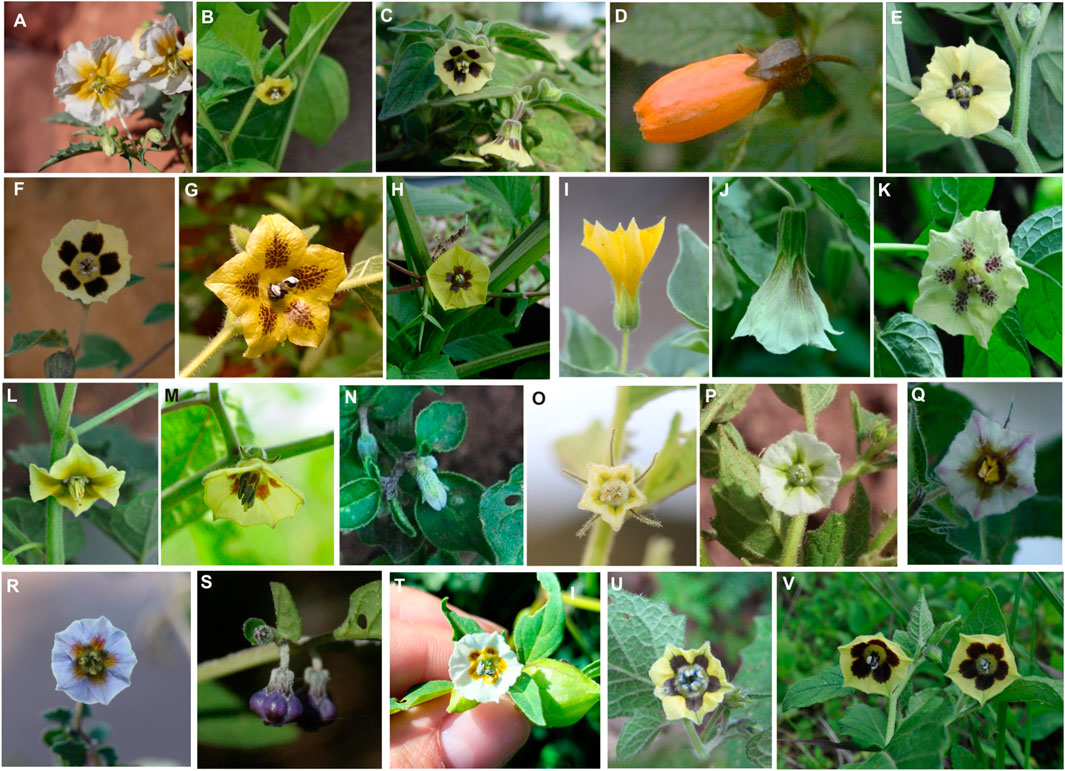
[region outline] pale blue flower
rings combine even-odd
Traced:
[[[114,697],[130,685],[130,677],[137,660],[126,633],[112,625],[105,616],[94,619],[83,619],[72,622],[66,629],[56,634],[52,654],[52,671],[57,683],[56,689],[64,692],[75,701],[87,704],[109,704]]]

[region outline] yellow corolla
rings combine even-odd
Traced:
[[[672,720],[689,719],[697,725],[701,723],[705,715],[715,709],[733,687],[727,680],[727,676],[720,661],[710,653],[710,642],[704,642],[697,650],[683,650],[671,645],[667,645],[663,656],[652,665],[649,675],[655,687],[655,696],[660,699],[667,719]]]
[[[74,219],[67,222],[60,231],[50,242],[48,249],[42,258],[42,270],[57,292],[82,303],[105,302],[127,284],[130,278],[130,256],[127,239],[122,229],[96,221]]]
[[[620,329],[634,329],[639,323],[638,292],[643,273],[656,252],[663,234],[665,220],[664,216],[657,224],[649,228],[640,228],[633,217],[626,229],[620,225],[613,231],[608,230],[597,221],[594,225],[584,220],[584,238],[580,244],[595,254],[600,260],[613,280],[616,299],[615,322]]]
[[[922,79],[920,92],[911,102],[920,109],[923,116],[949,135],[968,138],[993,131],[999,124],[1000,119],[1009,111],[1012,90],[1009,65],[993,51],[978,44],[971,37],[965,46],[936,47]]]
[[[589,462],[587,469],[587,478],[585,490],[578,504],[578,508],[598,515],[615,531],[619,531],[630,513],[648,504],[646,496],[637,486],[637,476],[632,462],[613,467]]]
[[[864,635],[856,638],[848,644],[839,647],[840,657],[840,665],[844,679],[844,685],[852,687],[867,693],[889,696],[892,692],[905,678],[912,660],[897,644],[880,635]]]
[[[480,258],[460,246],[455,245],[442,255],[432,264],[427,272],[427,279],[430,290],[437,301],[445,310],[459,309],[482,305],[486,302],[488,281],[490,276],[490,270]]]
[[[309,244],[305,233],[279,213],[262,216],[248,238],[245,250],[230,259],[206,279],[205,284],[240,321],[242,332],[248,347],[243,356],[257,358],[287,340],[297,345],[317,348],[327,332],[332,298],[346,273],[344,254],[321,245]]]
[[[292,79],[288,77],[279,78],[268,76],[255,87],[255,96],[263,103],[269,105],[274,105],[279,104],[287,99],[292,93],[294,86]]]
[[[983,704],[1006,689],[1011,683],[1019,678],[1015,659],[1004,635],[990,635],[986,634],[970,635],[961,634],[948,668],[947,675],[961,691]]]
[[[88,453],[78,444],[73,444],[67,455],[53,463],[48,472],[34,464],[29,466],[31,499],[36,502],[52,497],[76,516],[87,510],[98,500],[102,499],[113,505],[117,503],[126,472],[107,466],[103,461]]]
[[[206,475],[203,480],[205,501],[217,519],[229,519],[243,526],[267,524],[275,529],[279,521],[294,516],[297,510],[304,502],[303,495],[285,482],[260,459],[248,459],[236,466],[216,471]]]

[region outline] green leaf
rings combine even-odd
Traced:
[[[86,128],[92,128],[93,124],[81,120],[66,112],[61,112],[44,117],[44,121],[50,123],[68,125]]]
[[[1011,245],[1018,258],[1031,264],[1038,265],[1045,259],[1059,255],[1062,251],[1062,206],[1056,206],[1039,211],[1025,219],[1013,234]]]
[[[344,13],[351,4],[346,2],[299,2],[293,6],[288,18],[289,28],[285,43],[285,51],[290,57],[302,43],[304,48],[293,58],[293,68],[298,72],[305,72],[309,68]]]
[[[262,172],[271,173],[276,173],[277,169],[272,165],[264,161],[253,158],[240,158],[228,163],[221,163],[205,170],[204,173],[258,173]]]
[[[1023,355],[1030,367],[1035,365],[1026,339],[1026,335],[1016,307],[1012,307],[1004,314],[995,326],[993,333],[1010,347]]]
[[[713,383],[706,387],[716,390],[716,394],[702,409],[700,417],[700,426],[705,429],[715,423],[723,423],[731,420],[743,410],[749,397],[753,392],[754,384],[729,384]]]
[[[911,709],[884,750],[859,763],[844,766],[850,768],[882,769],[887,768],[914,769],[933,769],[942,767],[944,755],[949,742],[945,722],[951,717],[951,711],[941,689],[922,693],[932,693],[916,709],[911,705]]]
[[[801,680],[788,687],[780,706],[781,713],[818,704],[851,693],[854,689],[843,685],[844,679],[839,666],[835,665],[824,670],[818,674]]]
[[[161,114],[162,126],[161,130],[167,141],[171,141],[174,127],[177,121],[185,112],[189,101],[186,94],[180,93],[166,96],[165,103]]]
[[[537,40],[526,37],[502,37],[496,36],[495,43],[501,51],[531,60],[557,64],[557,59],[553,53]]]
[[[197,737],[204,745],[239,750],[258,750],[290,744],[304,733],[295,723],[278,727],[266,725],[248,709],[247,697],[239,697],[217,681],[198,683],[197,692]]]
[[[677,228],[679,251],[676,263],[668,279],[667,294],[675,309],[690,322],[703,329],[709,328],[709,312],[710,262],[709,247],[684,223]]]
[[[51,751],[57,755],[63,761],[62,765],[71,766],[83,766],[86,764],[87,752],[87,745],[84,740],[71,738],[66,740],[57,742],[51,745]]]
[[[289,590],[283,583],[271,581],[270,586],[274,605],[276,622],[275,627],[278,640],[298,641],[302,633],[302,620]]]
[[[1029,288],[1018,296],[1016,307],[1029,341],[1060,364],[1062,360],[1062,292],[1061,287],[1041,274],[1026,268]],[[1062,208],[1058,206],[1042,210],[1025,219],[1014,233],[1011,243],[1019,259],[1035,265],[1060,281],[1062,276]]]
[[[1049,705],[1060,711],[1063,706],[1063,685],[1061,680],[1050,678],[1029,676],[1020,678],[1012,683],[999,694],[988,701],[992,703],[1027,702],[1037,702]]]
[[[152,490],[138,495],[108,510],[94,506],[89,513],[91,521],[134,559],[138,564],[145,564],[155,552],[158,538],[158,491]]]
[[[82,353],[77,362],[78,370],[94,369],[101,367],[112,367],[117,374],[123,369],[133,362],[133,358],[119,342],[107,336],[94,333],[86,333],[82,340]]]
[[[870,213],[868,204],[861,200],[850,186],[838,177],[803,177],[803,181],[820,200],[835,214],[860,242],[868,243],[870,239]]]
[[[545,725],[549,727],[563,727],[573,725],[586,715],[600,700],[600,687],[598,683],[568,662],[544,658],[531,661],[523,668],[523,673],[529,675],[540,691],[540,698]]]
[[[458,376],[450,360],[446,355],[434,353],[430,349],[406,364],[403,368],[403,375],[408,378],[415,379],[457,379]]]
[[[831,404],[835,397],[838,386],[834,384],[804,384],[798,385],[779,384],[770,386],[779,399],[808,419],[812,419]]]
[[[72,718],[72,712],[64,708],[57,708],[40,713],[44,720],[51,722],[55,722],[62,726],[68,725]]]
[[[295,118],[294,130],[322,147],[328,144],[337,130],[348,119],[350,104],[349,83],[343,66],[332,57],[322,54],[315,59],[311,71],[300,88],[303,89]]]
[[[493,37],[515,37],[533,39],[548,39],[550,36],[546,33],[533,29],[511,21],[498,20],[488,22],[485,26],[483,31],[486,36]]]
[[[450,452],[456,450],[461,444],[466,434],[467,418],[465,407],[461,402],[452,402],[436,401],[420,411],[415,420],[415,434],[419,449],[427,447],[436,452]]]
[[[340,509],[340,515],[339,526],[342,531],[356,530],[365,526],[375,518],[381,507],[382,502],[380,481],[369,477],[362,477],[343,484],[339,487]]]
[[[925,321],[909,313],[901,312],[894,315],[882,329],[878,327],[876,331],[875,365],[877,377],[945,377],[942,346],[933,328]]]
[[[730,195],[723,200],[719,195],[714,204],[714,213],[720,222],[720,228],[715,230],[715,242],[719,236],[735,262],[753,283],[759,286],[764,283],[774,264],[776,255],[775,248],[764,241],[752,227],[746,208],[728,200],[743,188],[738,188],[731,191]]]
[[[1031,368],[1026,357],[1009,344],[1004,338],[999,329],[1000,325],[996,325],[986,348],[982,348],[973,336],[964,336],[964,356],[962,377],[1031,377]]]
[[[165,322],[174,322],[174,304],[170,302],[161,302],[151,308],[142,323],[144,326]]]
[[[586,317],[566,306],[563,310],[566,320],[566,336],[564,346],[564,359],[576,366],[593,372],[602,371],[615,371],[618,365],[618,352],[613,343],[599,332]]]
[[[56,151],[47,160],[37,171],[40,172],[51,166],[71,158],[90,153],[102,151],[99,143],[90,141],[84,142],[72,142],[66,148],[62,148]]]
[[[562,89],[562,92],[556,104],[566,107],[600,121],[605,121],[606,117],[606,112],[602,107],[585,98],[578,93],[567,89]]]
[[[912,609],[907,628],[908,633],[915,643],[915,653],[921,650],[932,635],[935,628],[934,622],[926,600],[924,590],[922,589],[917,602]]]
[[[751,765],[756,768],[770,768],[772,761],[772,751],[774,739],[774,731],[770,728],[756,734],[748,740],[744,748],[744,752]]]
[[[494,564],[523,565],[524,509],[523,500],[524,464],[517,464],[511,471],[507,481],[500,481],[486,489],[481,498],[479,511],[485,537],[495,557]]]
[[[847,512],[843,514],[832,512],[818,528],[808,534],[804,547],[804,565],[811,567],[842,566],[855,565],[867,548],[870,534],[870,504],[860,479],[856,483]]]
[[[422,103],[440,82],[434,72],[434,63],[435,49],[426,42],[417,42],[404,49],[398,61],[394,64],[378,117],[379,122],[405,114]]]
[[[769,616],[754,616],[754,633],[752,641],[740,651],[741,666],[733,680],[733,685],[750,693],[770,693],[772,686],[772,654],[771,645],[773,637],[772,620]],[[753,699],[750,705],[745,710],[758,727],[768,727],[771,733],[772,719],[772,704],[770,699]]]
[[[117,753],[113,747],[107,746],[102,747],[98,747],[96,751],[97,756],[103,759],[105,766],[116,766],[118,763]]]
[[[451,610],[447,605],[447,596],[441,600],[441,609],[452,628],[453,632],[453,641],[456,641],[469,634],[481,633],[483,631],[476,621],[469,617],[460,615]]]
[[[441,511],[435,511],[419,497],[415,504],[415,518],[424,536],[440,549],[457,552],[476,552],[488,560],[493,559],[493,554],[484,536],[483,528],[479,515],[479,505],[484,489],[480,482],[454,472],[440,472],[436,475],[448,489],[447,502]]]
[[[341,640],[382,639],[382,589],[380,580],[374,580],[354,590],[350,596],[348,612],[343,622],[333,632],[334,637]]]
[[[1005,635],[1007,630],[1006,624],[997,597],[992,589],[988,588],[961,622],[960,633],[970,635],[980,634],[999,635]]]
[[[520,662],[526,663],[549,656],[558,648],[562,641],[565,619],[558,576],[550,572],[537,572],[537,578],[547,595],[547,602],[535,612],[521,616],[515,625],[513,639],[516,653]]]
[[[508,694],[519,709],[533,724],[540,726],[546,726],[541,699],[540,690],[536,684],[527,673],[523,672],[515,683],[509,690]]]
[[[235,3],[218,3],[214,9],[214,20],[207,32],[214,40],[227,46],[240,56],[249,70],[253,81],[259,80],[261,73],[260,57],[262,52],[265,30],[259,29],[257,13],[246,13]]]
[[[452,691],[453,685],[450,680],[437,680],[421,684],[401,698],[391,697],[390,702],[390,714],[408,710],[420,704],[449,695]]]
[[[257,629],[268,626],[264,620],[260,618],[254,617],[246,620],[243,626],[242,631],[245,638],[250,644],[258,646],[266,643],[256,638],[255,634]],[[272,642],[272,635],[268,639]]]
[[[619,759],[631,759],[642,751],[667,724],[663,713],[658,715],[648,712],[641,712],[624,722],[617,740],[616,753]],[[613,691],[613,684],[608,690]]]
[[[387,27],[390,33],[404,33],[427,34],[437,36],[441,35],[441,29],[437,25],[417,19],[413,19],[402,24],[395,25]]]
[[[3,500],[3,514],[5,543],[15,528],[26,540],[19,539],[19,543],[45,543],[45,502],[36,503],[25,499],[12,497]],[[63,535],[67,560],[71,562],[84,545],[83,523],[80,519],[64,515],[63,522]],[[24,563],[30,562],[33,552],[23,552]],[[37,559],[33,557],[32,562],[36,563]]]
[[[14,355],[38,346],[50,348],[64,348],[69,345],[66,332],[52,329],[16,333],[13,335],[11,345],[5,355]]]
[[[730,423],[718,424],[716,433],[719,459],[719,476],[711,489],[716,513],[712,523],[718,540],[736,556],[757,563],[775,563],[780,559],[783,549],[783,541],[778,518],[761,497],[761,485],[757,459],[747,451],[742,438]]]
[[[945,230],[975,211],[985,209],[993,193],[995,181],[993,177],[934,177],[931,182],[932,205],[931,212],[934,221],[941,230]]]
[[[851,736],[860,746],[868,748],[872,747],[882,748],[887,744],[886,729],[886,716],[882,710],[860,703],[849,706],[840,722],[840,732],[845,735]]]
[[[708,341],[708,334],[706,329],[693,330],[687,325],[682,325],[658,340],[647,355],[645,366],[652,375],[663,377],[694,377],[705,376],[709,374],[708,346],[690,345],[690,336],[694,330],[702,340]]]

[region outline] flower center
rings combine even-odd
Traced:
[[[480,57],[480,53],[472,48],[464,50],[461,46],[452,46],[447,53],[452,57],[443,63],[444,69],[452,74],[456,83],[463,83],[468,75],[475,78],[480,76],[483,71],[481,65],[474,61]]]
[[[464,269],[461,265],[456,265],[452,272],[448,272],[445,276],[446,281],[450,284],[450,292],[459,292],[463,290],[468,289],[473,278],[472,272]]]
[[[697,664],[690,664],[681,667],[676,673],[675,681],[677,691],[685,697],[700,696],[706,692],[709,684],[709,676],[703,667]]]
[[[981,481],[988,485],[993,486],[1000,484],[1004,478],[1005,465],[1001,457],[994,453],[988,452],[983,455],[980,459],[977,471],[977,475]]]
[[[63,482],[71,496],[76,503],[80,504],[85,494],[86,488],[90,481],[89,477],[78,475],[67,477]]]
[[[982,93],[983,89],[981,86],[970,83],[970,73],[966,70],[960,77],[956,75],[952,74],[952,87],[945,92],[947,98],[956,100],[963,109],[968,109],[972,98]]]
[[[600,487],[599,497],[600,501],[614,507],[622,505],[628,498],[628,486],[617,480],[611,480]]]
[[[976,668],[980,674],[985,675],[991,674],[997,668],[997,661],[989,654],[985,654],[980,656],[976,663]]]
[[[108,90],[109,84],[107,77],[97,72],[92,75],[90,85],[91,90],[98,95],[103,95]]]
[[[83,281],[91,280],[99,275],[100,269],[98,261],[96,257],[90,254],[82,253],[84,255],[79,257],[75,263],[75,266]]]
[[[494,686],[507,668],[506,663],[495,648],[489,647],[479,651],[474,651],[469,654],[471,665],[469,669],[470,676],[476,680],[484,680]]]
[[[866,664],[873,670],[875,670],[880,666],[881,660],[879,654],[874,651],[869,653],[868,653],[865,659]]]
[[[278,100],[282,98],[284,94],[283,90],[279,87],[273,87],[268,93],[268,97],[272,100]]]
[[[787,477],[789,486],[794,487],[806,487],[813,481],[813,475],[809,467],[803,463],[797,463],[787,470]]]
[[[101,674],[106,668],[106,656],[105,652],[90,648],[78,658],[78,664],[79,668],[90,676],[95,676]]]

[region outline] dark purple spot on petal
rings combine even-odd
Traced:
[[[83,236],[81,247],[81,251],[98,255],[103,245],[103,236],[98,233],[89,232]]]
[[[111,275],[118,272],[121,266],[117,253],[113,252],[109,252],[99,256],[100,273],[103,275]]]
[[[449,55],[453,57],[457,56],[462,53],[462,46],[453,46],[448,51]]]
[[[80,282],[70,270],[65,270],[59,274],[59,280],[69,289],[73,291],[74,290],[81,286]]]
[[[85,284],[84,287],[85,291],[92,297],[96,297],[106,291],[108,287],[107,281],[101,277],[97,277],[97,278]]]
[[[58,255],[60,258],[66,265],[70,265],[79,252],[79,251],[75,245],[69,241],[64,241],[58,251]]]

